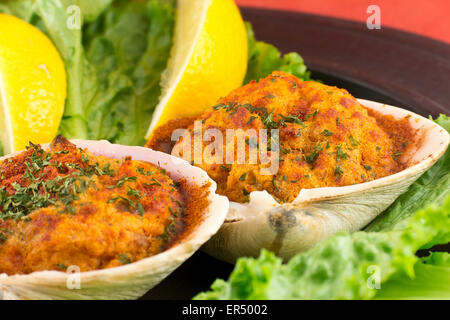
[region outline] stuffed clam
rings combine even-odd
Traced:
[[[309,249],[323,239],[339,231],[353,232],[363,228],[387,207],[444,154],[449,143],[449,133],[432,121],[406,110],[374,102],[354,98],[345,90],[311,81],[303,81],[283,72],[275,72],[258,82],[253,81],[219,100],[216,105],[197,117],[171,120],[154,131],[150,137],[147,146],[185,159],[205,170],[218,186],[218,193],[227,196],[231,202],[227,218],[217,234],[203,247],[210,255],[231,263],[241,256],[258,256],[262,248],[268,249],[287,260],[297,253]]]
[[[125,299],[138,298],[162,280],[189,257],[220,228],[228,210],[228,201],[226,197],[215,194],[216,184],[201,170],[178,158],[145,148],[115,145],[105,141],[93,141],[75,140],[71,142],[60,136],[50,145],[32,145],[26,150],[1,158],[0,202],[0,296],[5,299]]]

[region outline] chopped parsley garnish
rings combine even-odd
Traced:
[[[273,176],[272,180],[272,184],[274,188],[274,189],[277,193],[279,190],[276,184],[275,176]]]
[[[335,134],[327,129],[326,129],[322,131],[322,135],[327,136],[333,136],[331,135]]]
[[[349,137],[349,141],[350,140],[352,146],[355,147],[359,145],[359,142],[356,140],[354,138],[351,134]]]
[[[178,217],[178,213],[172,209],[173,208],[169,206],[168,208],[171,215],[175,217]]]
[[[312,149],[310,155],[306,156],[304,156],[305,161],[310,164],[314,163],[316,161],[323,149],[320,143],[319,143]]]
[[[136,189],[129,188],[128,192],[127,190],[127,195],[132,196],[133,196],[139,199],[140,197],[141,199],[142,195],[140,191],[138,190],[134,190]]]
[[[123,186],[125,182],[130,181],[135,182],[137,181],[137,177],[136,176],[132,176],[128,177],[126,176],[122,178],[117,182],[116,186],[119,187]]]
[[[16,192],[10,195],[4,186],[0,188],[0,206],[3,210],[0,213],[0,218],[4,220],[9,219],[24,219],[32,212],[38,209],[61,203],[64,207],[61,213],[68,212],[74,214],[75,210],[71,205],[72,202],[79,199],[79,195],[91,186],[95,187],[95,183],[88,178],[96,171],[96,166],[88,166],[84,168],[72,163],[65,163],[64,167],[60,163],[51,162],[52,158],[51,153],[46,152],[37,145],[30,144],[30,148],[34,148],[33,152],[24,162],[26,168],[22,178],[32,182],[27,185],[23,186],[17,182],[10,183]],[[57,175],[54,179],[41,181],[45,167],[57,167],[59,172],[65,168],[75,170],[64,176]]]
[[[308,118],[314,117],[318,114],[318,110],[317,109],[311,114],[309,114],[305,116],[305,120],[310,119]]]
[[[150,186],[162,186],[162,185],[156,178],[152,177],[152,181],[155,181],[151,183],[145,183],[145,185]]]
[[[100,168],[99,164],[97,163],[96,162],[94,169],[95,167],[96,174],[101,176],[103,175],[107,175],[112,177],[114,175],[114,171],[110,169],[110,163],[106,163],[103,168]]]
[[[279,147],[280,151],[284,154],[288,154],[294,152],[291,150],[287,149],[280,145]]]
[[[292,87],[292,88],[296,89],[297,87],[297,83],[293,80],[291,81]]]
[[[248,138],[248,136],[245,140],[245,143],[251,148],[257,148],[258,146],[257,142],[254,137]]]
[[[349,158],[349,155],[347,153],[343,152],[340,144],[338,144],[336,148],[336,161],[338,161],[345,160]]]
[[[4,234],[2,230],[0,230],[0,243],[2,243],[6,241],[7,239],[6,235]]]
[[[124,265],[129,264],[131,263],[131,259],[125,254],[123,253],[119,255],[119,259],[120,263],[122,263]]]
[[[343,173],[343,171],[341,167],[339,166],[337,166],[334,171],[335,177],[336,175],[338,180]]]
[[[152,176],[150,175],[155,174],[155,172],[153,171],[145,171],[145,169],[141,167],[137,167],[136,171],[140,174],[143,175],[148,176]]]
[[[401,151],[397,151],[393,153],[392,158],[396,161],[401,157],[402,153]]]
[[[284,116],[280,114],[280,117],[283,119],[279,121],[281,126],[286,126],[285,122],[286,123],[293,123],[298,124],[304,127],[306,127],[306,124],[297,116],[290,115],[286,116]]]
[[[67,154],[70,152],[67,150],[59,150],[61,151],[56,151],[53,153],[58,154]]]
[[[266,128],[269,129],[276,129],[278,127],[276,122],[273,119],[273,112],[272,112],[266,116],[262,116],[262,121]]]
[[[368,165],[364,165],[364,168],[369,171],[372,170],[372,167]]]
[[[117,200],[122,201],[128,205],[131,208],[138,211],[139,215],[142,216],[145,212],[145,211],[141,203],[140,202],[136,202],[126,197],[122,196],[119,195],[108,200],[107,203],[110,204],[116,202]]]
[[[145,210],[141,202],[139,202],[137,206],[137,208],[138,212],[141,217],[145,214]]]
[[[69,267],[61,263],[57,263],[57,266],[60,268],[64,270],[67,270],[68,268]]]
[[[253,121],[254,120],[258,117],[252,116],[250,116],[249,121],[248,119],[247,125],[250,125]]]

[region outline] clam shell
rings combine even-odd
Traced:
[[[26,275],[0,275],[0,298],[7,299],[132,299],[140,297],[166,277],[187,259],[219,229],[225,219],[229,206],[228,198],[215,194],[216,183],[210,179],[204,171],[191,165],[187,162],[164,153],[141,147],[132,147],[112,144],[106,141],[71,140],[79,147],[86,148],[95,155],[101,155],[111,158],[122,158],[126,156],[132,156],[133,160],[142,160],[157,164],[168,171],[175,180],[183,178],[200,186],[210,182],[209,195],[210,204],[205,210],[203,220],[194,231],[178,244],[163,252],[130,264],[118,267],[73,274],[57,271],[46,271],[36,272]],[[74,276],[79,276],[80,289],[67,289],[73,286]],[[1,160],[13,156],[12,154],[0,159]],[[49,145],[43,145],[44,149]]]
[[[390,114],[399,119],[408,116],[412,127],[419,130],[419,135],[422,142],[419,148],[404,156],[409,159],[409,167],[401,172],[372,181],[351,186],[303,189],[292,203],[280,204],[266,191],[251,192],[249,203],[243,204],[231,202],[230,209],[224,224],[219,231],[203,248],[207,253],[219,259],[233,263],[238,258],[244,256],[258,256],[262,248],[270,249],[285,260],[289,260],[293,256],[312,247],[320,241],[339,231],[353,232],[361,229],[385,209],[444,154],[449,143],[449,133],[432,121],[407,110],[371,101],[358,99],[361,104],[383,114]]]

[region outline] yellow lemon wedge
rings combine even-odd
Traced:
[[[241,85],[247,71],[248,46],[245,25],[238,8],[233,0],[178,0],[174,38],[174,43],[168,65],[162,76],[162,95],[153,115],[151,124],[146,136],[148,138],[154,129],[172,119],[188,116],[196,116],[212,105],[220,98]]]
[[[24,149],[30,141],[34,143],[45,143],[50,142],[57,132],[63,113],[66,94],[66,76],[64,66],[57,50],[52,43],[40,30],[20,19],[6,14],[0,14],[0,137],[3,148],[5,154]]]

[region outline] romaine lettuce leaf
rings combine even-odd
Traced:
[[[112,142],[131,145],[144,145],[144,137],[149,125],[154,108],[158,101],[161,92],[160,85],[161,75],[166,66],[172,42],[172,34],[174,23],[174,4],[166,1],[151,1],[146,3],[138,2],[130,3],[126,2],[117,3],[106,11],[95,21],[86,25],[83,34],[83,41],[87,63],[85,70],[85,78],[91,81],[84,83],[83,90],[84,94],[83,101],[85,115],[90,139],[106,139]]]
[[[174,23],[175,0],[150,0],[146,1],[104,0],[99,1],[77,0],[9,0],[0,4],[0,11],[17,16],[36,26],[49,36],[59,51],[64,62],[68,78],[66,107],[59,132],[69,138],[91,139],[95,140],[104,139],[117,143],[133,145],[144,144],[144,137],[160,94],[160,76],[166,66],[171,46]],[[73,19],[74,12],[68,9],[73,5],[78,5],[83,18],[81,28],[68,27],[68,23]]]
[[[272,45],[261,41],[256,41],[252,28],[250,23],[246,23],[248,38],[248,50],[249,56],[247,73],[244,82],[245,84],[252,80],[258,80],[265,77],[275,70],[283,71],[294,75],[303,80],[310,80],[310,73],[307,69],[301,56],[297,53],[292,52],[282,56],[278,49]]]

